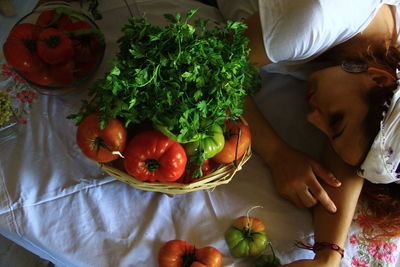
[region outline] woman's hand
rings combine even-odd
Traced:
[[[324,208],[331,212],[335,212],[337,208],[319,182],[318,178],[322,179],[328,184],[337,188],[341,184],[334,176],[317,162],[303,153],[292,148],[284,142],[273,129],[258,108],[254,101],[251,97],[246,97],[245,117],[249,124],[252,135],[252,147],[269,166],[277,188],[278,192],[298,206],[301,207],[310,207],[320,202]]]
[[[340,181],[337,180],[332,173],[325,169],[322,165],[305,154],[285,145],[279,149],[279,150],[273,157],[269,159],[268,163],[278,191],[281,195],[292,202],[299,207],[311,207],[320,202],[326,210],[333,213],[336,212],[336,206],[321,185],[318,179],[320,179],[332,186],[337,187],[341,185]]]

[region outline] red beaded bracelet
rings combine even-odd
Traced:
[[[341,256],[343,259],[344,255],[344,249],[343,249],[336,244],[327,242],[317,242],[313,245],[309,244],[306,244],[300,241],[296,241],[295,245],[300,248],[305,249],[311,250],[314,252],[318,251],[324,248],[329,248],[333,250],[338,252]]]

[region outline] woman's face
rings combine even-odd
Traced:
[[[310,110],[307,116],[308,121],[318,128],[327,135],[333,148],[340,157],[347,163],[354,166],[361,164],[369,149],[370,144],[364,129],[364,120],[368,111],[368,106],[366,100],[367,94],[373,87],[377,85],[376,81],[369,72],[366,72],[354,74],[343,71],[340,66],[336,66],[317,71],[311,75],[308,82],[309,92],[308,90],[307,98]]]

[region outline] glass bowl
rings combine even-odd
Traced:
[[[15,118],[13,117],[11,121],[0,125],[0,144],[1,144],[17,137],[19,129],[19,125]]]
[[[49,95],[63,95],[86,86],[98,69],[104,57],[105,48],[104,35],[94,21],[87,15],[67,2],[48,2],[23,17],[15,24],[3,46],[3,52],[6,60],[21,77],[25,79],[30,86],[42,94]]]

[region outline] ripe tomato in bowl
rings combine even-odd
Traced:
[[[104,35],[95,22],[83,12],[72,7],[66,3],[54,5],[50,3],[40,7],[19,20],[11,30],[3,46],[3,52],[6,60],[22,78],[26,80],[29,85],[41,93],[51,95],[65,94],[74,90],[84,87],[97,71],[104,57],[105,47]]]

